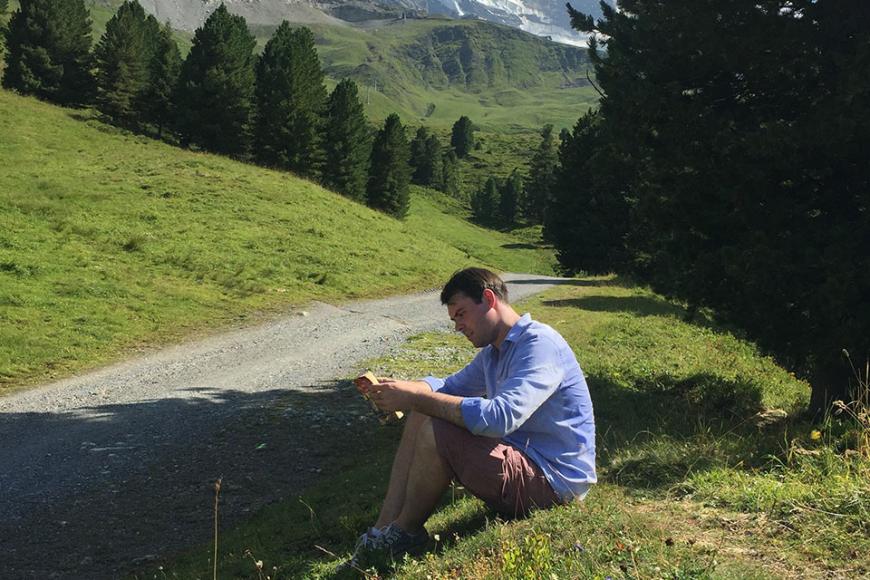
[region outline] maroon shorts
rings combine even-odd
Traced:
[[[438,452],[450,467],[454,479],[496,511],[508,517],[526,517],[532,509],[549,507],[560,502],[544,474],[536,464],[518,449],[496,438],[472,435],[468,430],[438,418],[431,418]]]

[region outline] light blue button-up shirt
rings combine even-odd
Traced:
[[[466,426],[473,434],[499,438],[524,452],[543,471],[557,495],[565,502],[577,497],[584,497],[590,485],[597,481],[595,466],[595,429],[592,404],[586,381],[572,350],[562,336],[549,326],[533,320],[526,314],[510,329],[499,350],[490,345],[481,349],[471,363],[445,380],[429,376],[424,379],[434,391],[462,397],[461,412]]]

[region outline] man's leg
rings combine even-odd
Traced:
[[[416,442],[411,463],[406,476],[407,481],[402,509],[395,521],[400,528],[410,533],[415,533],[421,530],[425,522],[434,510],[449,485],[452,474],[447,464],[438,452],[432,419],[426,415],[417,431]]]
[[[404,504],[409,472],[414,458],[417,438],[421,425],[428,420],[427,416],[413,411],[408,416],[400,443],[393,462],[387,493],[382,506],[379,517],[374,527],[381,528],[393,522],[398,518]]]

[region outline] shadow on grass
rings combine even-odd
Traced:
[[[617,276],[610,278],[589,280],[591,279],[565,278],[531,279],[517,280],[511,280],[509,284],[526,285],[549,284],[557,286],[592,287],[606,287],[613,286],[630,287],[634,284]],[[550,304],[546,302],[543,304]]]
[[[660,298],[648,296],[585,296],[587,297],[559,300],[552,300],[543,302],[545,306],[560,307],[571,307],[594,312],[628,313],[640,316],[671,316],[684,317],[688,314],[685,309]]]
[[[511,249],[536,249],[540,247],[538,245],[530,243],[507,243],[501,245],[500,248]]]
[[[718,376],[703,373],[679,380],[663,374],[627,388],[605,378],[592,375],[588,378],[596,414],[598,461],[604,480],[639,489],[667,488],[684,480],[688,475],[740,460],[747,465],[763,457],[764,453],[749,455],[769,445],[774,448],[780,436],[770,433],[764,443],[751,419],[762,407],[762,386],[751,381],[731,381]]]
[[[641,317],[646,316],[671,316],[701,327],[723,330],[703,312],[690,310],[661,298],[653,296],[610,296],[594,295],[578,298],[546,301],[542,303],[547,306],[567,308],[571,307],[594,312],[625,313]]]

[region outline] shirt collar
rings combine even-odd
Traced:
[[[511,327],[502,344],[503,345],[508,342],[515,342],[518,337],[528,328],[532,321],[530,314],[526,313]]]

